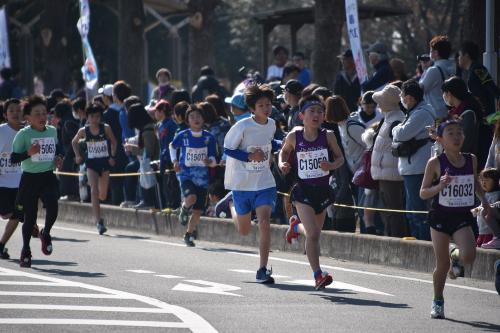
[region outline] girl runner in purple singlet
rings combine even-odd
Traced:
[[[324,106],[322,100],[314,95],[303,99],[299,102],[300,111],[299,116],[305,127],[297,127],[287,135],[279,155],[279,167],[284,174],[289,173],[292,169],[296,173],[297,181],[291,192],[291,201],[298,213],[298,217],[292,217],[289,229],[287,233],[287,239],[297,238],[300,233],[306,236],[306,252],[311,267],[314,273],[315,285],[316,290],[324,289],[328,285],[332,283],[332,276],[325,271],[321,270],[319,263],[319,240],[325,217],[327,207],[335,201],[329,182],[329,172],[336,169],[344,163],[344,159],[333,132],[320,128],[324,118]],[[292,162],[293,166],[288,162],[291,153],[295,154]]]
[[[437,141],[444,147],[444,153],[429,160],[427,164],[420,192],[420,196],[423,200],[432,199],[428,219],[431,229],[431,237],[436,258],[436,267],[433,274],[434,296],[431,311],[431,318],[445,318],[443,291],[447,274],[453,279],[463,274],[463,264],[472,264],[475,258],[476,250],[475,238],[471,227],[473,219],[470,209],[474,208],[475,194],[480,198],[486,216],[490,213],[490,207],[478,182],[476,156],[460,152],[464,141],[464,134],[461,124],[456,121],[447,121],[440,124],[437,130]],[[452,237],[457,246],[449,245]]]

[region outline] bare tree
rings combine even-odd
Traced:
[[[44,65],[43,72],[43,77],[46,93],[56,88],[67,88],[69,81],[69,67],[67,47],[68,41],[66,33],[67,21],[70,2],[65,0],[43,0],[43,9],[40,22],[40,33],[39,33],[42,63]]]
[[[214,46],[214,12],[216,7],[220,4],[220,0],[188,0],[188,8],[192,15],[189,31],[189,51],[188,74],[189,85],[191,86],[196,80],[199,74],[200,68],[205,65],[215,67]]]
[[[321,85],[332,88],[336,72],[338,68],[338,60],[336,55],[340,53],[342,32],[345,20],[345,4],[344,0],[316,0],[314,12],[315,19],[314,32],[313,71],[313,81]]]
[[[144,49],[145,45],[144,40],[144,9],[142,0],[118,0],[119,23],[118,44],[118,77],[130,84],[135,94],[141,97],[145,95],[144,86],[145,82],[144,71]]]

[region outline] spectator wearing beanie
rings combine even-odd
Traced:
[[[387,46],[383,43],[377,42],[369,47],[368,51],[369,61],[374,69],[374,73],[372,77],[363,83],[362,83],[361,87],[364,92],[371,90],[378,90],[382,89],[385,85],[394,80],[394,77],[392,69],[389,63],[389,59]]]
[[[398,171],[398,158],[392,155],[391,151],[392,137],[392,129],[396,126],[404,121],[405,116],[399,106],[401,90],[397,87],[393,85],[386,85],[382,91],[375,92],[372,97],[382,111],[384,118],[378,128],[378,134],[376,137],[371,158],[371,170],[372,178],[379,181],[379,197],[384,208],[401,210],[404,209],[404,186],[403,179]],[[380,215],[384,224],[384,229],[385,235],[393,237],[404,237],[409,234],[407,224],[404,215],[399,213],[381,212]]]
[[[288,81],[285,85],[281,86],[284,92],[284,99],[286,103],[289,107],[287,119],[287,126],[289,131],[293,129],[296,126],[302,126],[302,121],[299,117],[300,110],[299,109],[299,102],[302,92],[304,88],[302,84],[297,80],[293,79]]]
[[[407,111],[406,119],[400,124],[394,127],[392,131],[393,141],[405,147],[409,146],[408,142],[412,141],[421,145],[411,145],[416,148],[411,150],[409,156],[398,156],[398,166],[399,174],[403,176],[406,194],[406,210],[423,211],[427,210],[427,202],[421,199],[419,194],[427,161],[431,158],[431,144],[426,126],[432,126],[434,123],[434,111],[432,107],[423,100],[423,91],[416,80],[408,80],[402,85],[401,102]],[[425,224],[426,218],[425,214],[406,214],[410,224],[410,234],[418,239],[426,240],[430,240],[430,234],[429,225]]]

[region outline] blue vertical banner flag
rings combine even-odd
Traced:
[[[358,78],[361,83],[365,82],[368,78],[367,68],[365,63],[361,40],[359,27],[358,10],[357,0],[345,0],[346,20],[350,44],[353,55],[353,60],[354,60]]]
[[[6,67],[11,67],[10,57],[9,46],[8,36],[7,23],[7,19],[5,7],[1,7],[0,10],[0,69]]]
[[[82,46],[84,57],[84,63],[81,69],[84,81],[85,81],[87,90],[93,90],[97,87],[98,83],[98,71],[97,64],[94,57],[90,44],[88,40],[88,35],[90,24],[90,9],[88,0],[80,0],[80,17],[77,23],[77,27],[82,39]]]

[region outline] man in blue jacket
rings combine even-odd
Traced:
[[[372,77],[361,85],[362,91],[365,92],[371,90],[377,91],[381,89],[388,83],[393,81],[394,77],[392,69],[389,63],[388,50],[385,44],[378,42],[372,45],[367,49],[369,60],[375,71],[374,72]]]

